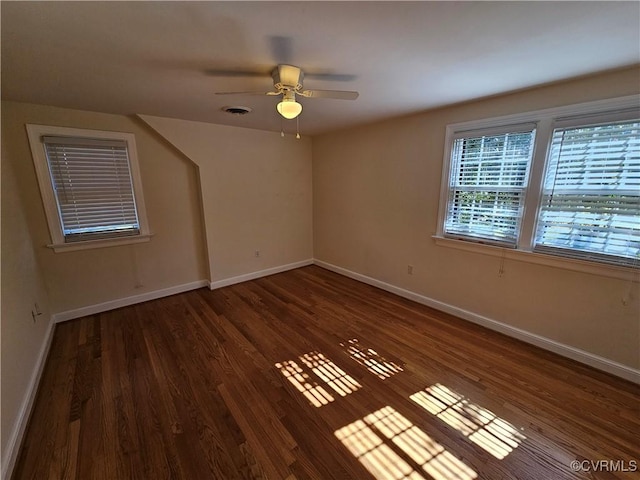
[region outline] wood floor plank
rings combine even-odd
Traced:
[[[366,480],[433,479],[637,479],[640,460],[640,387],[559,356],[315,266],[310,266],[216,290],[197,290],[58,324],[13,479],[219,479],[302,480],[361,479]],[[575,472],[570,463],[576,459],[587,468]],[[599,467],[588,462],[612,461]]]

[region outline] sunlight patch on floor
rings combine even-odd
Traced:
[[[321,353],[315,351],[303,355],[298,358],[322,380],[336,392],[343,397],[361,388],[361,385],[352,377],[346,373]]]
[[[368,369],[369,371],[383,380],[403,371],[401,367],[394,362],[387,360],[381,356],[373,349],[362,346],[359,342],[359,340],[354,338],[340,344],[354,360]]]
[[[314,407],[321,407],[335,400],[321,385],[311,379],[307,373],[293,361],[284,361],[284,362],[274,364],[280,371],[310,402]]]
[[[391,449],[363,420],[358,420],[334,432],[336,436],[377,480],[425,479]]]
[[[461,395],[441,384],[436,384],[412,395],[409,398],[426,410],[463,434],[473,442],[498,459],[503,459],[516,448],[526,437],[513,426],[490,411],[471,402]]]
[[[478,476],[474,471],[432,439],[423,431],[391,407],[387,406],[336,431],[335,435],[377,480],[421,479],[430,478],[437,480],[472,480]],[[428,475],[428,478],[415,469],[399,455],[405,455]]]
[[[300,364],[292,360],[276,363],[275,365],[280,371],[310,402],[314,407],[320,407],[334,401],[334,396],[327,391],[322,383],[316,380],[322,381],[338,394],[343,397],[360,389],[361,385],[322,353],[314,350],[299,357]]]

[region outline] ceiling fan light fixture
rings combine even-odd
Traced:
[[[297,117],[302,111],[302,105],[293,99],[283,98],[283,100],[277,104],[276,109],[280,115],[287,119],[293,119]]]

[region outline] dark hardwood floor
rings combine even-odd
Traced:
[[[311,266],[213,291],[202,289],[57,325],[34,409],[13,479],[308,479],[495,479],[640,478],[634,467],[640,460],[640,387],[544,351],[315,266]],[[579,472],[570,467],[578,459]]]

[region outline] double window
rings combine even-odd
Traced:
[[[448,126],[438,237],[490,244],[523,251],[540,253],[626,266],[638,266],[640,262],[640,112],[637,96],[623,99],[531,113],[498,119]]]
[[[27,130],[52,238],[52,246],[56,251],[144,241],[149,238],[144,209],[144,204],[133,134],[84,130],[36,125],[28,125]]]

